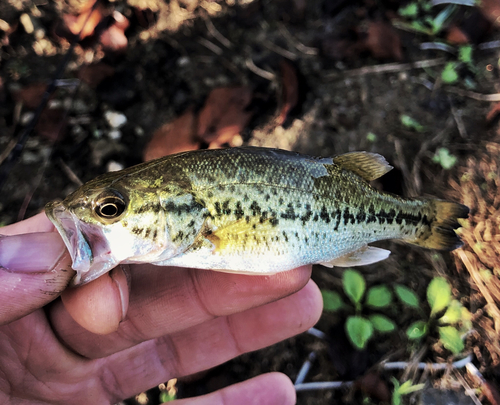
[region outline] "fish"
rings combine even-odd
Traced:
[[[121,263],[151,263],[156,265],[190,267],[253,275],[270,275],[308,264],[347,267],[371,264],[387,258],[391,251],[368,245],[378,240],[395,239],[425,248],[451,251],[464,245],[455,231],[459,226],[458,218],[467,218],[469,209],[462,204],[429,198],[405,198],[377,190],[369,183],[393,169],[381,155],[364,151],[347,153],[333,157],[314,157],[284,150],[252,147],[183,152],[140,164],[120,171],[103,174],[88,182],[61,201],[48,203],[44,211],[60,233],[71,256],[73,269],[77,272],[72,285],[84,284],[104,274]]]

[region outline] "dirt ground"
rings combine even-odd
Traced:
[[[406,196],[425,196],[466,201],[464,174],[490,159],[490,166],[498,162],[499,124],[499,30],[482,9],[461,6],[443,31],[430,35],[394,27],[401,4],[393,1],[259,0],[216,2],[192,0],[138,0],[102,2],[91,12],[92,1],[8,0],[0,3],[0,163],[8,163],[8,155],[40,105],[45,86],[57,78],[57,86],[19,158],[7,174],[0,201],[0,224],[5,225],[39,212],[48,201],[63,198],[80,184],[106,171],[139,163],[147,156],[170,153],[173,149],[247,145],[277,147],[314,155],[329,156],[357,150],[381,153],[395,169],[375,183],[380,189]],[[179,398],[200,395],[269,371],[282,371],[294,380],[310,352],[318,354],[305,381],[352,381],[366,374],[381,360],[399,361],[446,362],[457,360],[431,334],[418,345],[407,341],[404,331],[417,315],[395,305],[386,314],[397,320],[398,332],[374,338],[364,351],[355,351],[345,336],[342,314],[325,313],[316,327],[327,334],[327,340],[304,334],[235,360],[177,384]],[[449,278],[454,296],[473,313],[474,330],[466,339],[465,353],[474,354],[474,363],[493,387],[498,383],[500,353],[491,342],[498,330],[496,315],[485,307],[488,301],[459,257],[416,249],[394,242],[379,243],[393,252],[388,260],[360,269],[369,285],[405,285],[415,291],[424,303],[428,282],[437,274]],[[404,377],[433,386],[463,390],[466,384],[484,390],[475,394],[488,404],[483,386],[464,372],[407,372],[403,370],[373,372],[380,387],[372,391],[366,381],[357,384],[359,388],[298,393],[298,404],[383,403],[383,389],[392,390],[391,377]],[[313,278],[322,289],[341,291],[342,269],[315,268]],[[459,62],[456,29],[463,34],[462,43],[473,45],[472,63]],[[457,80],[447,84],[441,74],[448,62],[456,62]],[[237,87],[237,93],[225,92],[218,100],[230,100],[221,107],[209,96],[213,89]],[[125,402],[156,404],[161,390],[154,389],[145,396]],[[204,131],[188,129],[193,121],[200,128],[205,113],[211,117]],[[84,38],[77,44],[74,38],[90,13]],[[497,193],[495,180],[487,185],[490,197]],[[435,158],[441,151],[453,164],[448,169],[445,160]],[[404,397],[408,403],[416,403],[418,395]],[[432,17],[445,7],[427,11]],[[407,123],[402,116],[411,117],[416,124]],[[174,137],[183,141],[174,145]]]

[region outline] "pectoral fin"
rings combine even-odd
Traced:
[[[365,246],[361,248],[344,256],[334,259],[328,262],[321,262],[320,264],[327,267],[332,267],[336,266],[341,267],[349,267],[366,265],[374,263],[385,259],[392,253],[388,250],[370,246]]]

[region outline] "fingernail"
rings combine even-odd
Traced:
[[[27,273],[44,272],[52,270],[66,250],[64,243],[59,235],[54,232],[48,232],[46,233],[34,233],[6,236],[0,235],[0,266],[10,271]]]
[[[125,319],[128,309],[129,301],[129,291],[130,277],[128,265],[119,265],[113,269],[110,273],[111,278],[116,286],[118,290],[121,304],[121,322]]]

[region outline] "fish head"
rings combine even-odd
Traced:
[[[117,187],[113,184],[104,186],[98,182],[91,182],[81,187],[61,202],[49,202],[45,208],[46,213],[61,235],[72,259],[72,267],[78,273],[72,282],[73,286],[84,284],[106,273],[120,263],[154,262],[156,257],[165,252],[168,237],[165,233],[164,214],[141,208],[148,207],[148,198],[154,198],[154,195]]]

